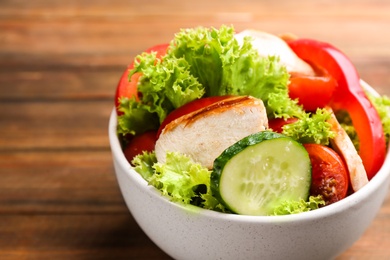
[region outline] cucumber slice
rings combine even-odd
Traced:
[[[303,145],[284,135],[268,131],[264,131],[250,135],[239,141],[224,151],[214,162],[214,167],[211,177],[211,188],[214,195],[229,209],[237,214],[250,215],[270,215],[274,213],[274,208],[286,201],[298,201],[301,199],[308,200],[311,181],[311,164],[309,156]]]

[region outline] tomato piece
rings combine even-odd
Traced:
[[[337,85],[336,80],[332,77],[328,75],[322,76],[298,76],[290,78],[289,90],[289,94],[290,98],[294,99],[298,99],[299,104],[303,106],[306,111],[314,111],[318,108],[322,108],[326,106],[330,102],[334,92]]]
[[[282,133],[283,131],[283,126],[289,124],[296,122],[299,119],[295,118],[290,118],[286,119],[280,118],[276,118],[268,120],[269,128],[278,133]]]
[[[127,160],[131,163],[131,161],[136,155],[140,154],[144,151],[146,151],[150,152],[154,150],[156,141],[157,139],[156,133],[158,133],[154,130],[150,130],[138,135],[132,136],[124,149],[124,154]]]
[[[381,167],[384,161],[386,152],[386,144],[382,124],[379,116],[376,110],[369,100],[360,84],[360,78],[355,68],[347,56],[330,44],[310,39],[299,39],[290,41],[288,43],[292,50],[302,59],[318,67],[322,68],[336,80],[338,85],[333,95],[331,102],[331,106],[334,111],[343,110],[347,111],[352,119],[352,123],[356,130],[360,144],[359,154],[363,162],[367,175],[368,179],[371,179]]]
[[[141,73],[137,73],[133,74],[129,81],[129,75],[130,71],[134,68],[134,62],[132,62],[126,69],[123,73],[119,81],[116,89],[115,100],[115,106],[117,109],[117,115],[124,114],[118,110],[120,104],[119,101],[122,97],[130,98],[135,97],[137,101],[138,99],[137,87],[139,78],[141,75]],[[159,58],[166,54],[167,49],[170,44],[161,44],[152,47],[146,50],[147,53],[156,52],[156,57]]]
[[[118,83],[118,84],[115,96],[115,105],[117,109],[117,115],[120,115],[124,113],[118,110],[120,103],[120,98],[123,97],[131,98],[134,97],[138,100],[137,86],[138,80],[141,75],[140,73],[136,73],[132,75],[131,79],[129,81],[129,72],[133,69],[134,65],[132,62],[123,73]]]
[[[310,158],[312,166],[312,182],[310,190],[310,195],[316,196],[321,194],[326,204],[328,205],[338,201],[346,197],[349,185],[349,179],[347,169],[341,157],[331,148],[318,144],[304,144]]]
[[[190,102],[174,110],[170,113],[169,113],[160,126],[157,133],[157,138],[161,133],[165,126],[168,124],[172,121],[182,116],[210,105],[217,102],[232,96],[227,95],[225,96],[215,96],[197,99]]]

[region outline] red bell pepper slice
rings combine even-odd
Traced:
[[[335,47],[327,43],[310,39],[296,39],[298,40],[287,41],[290,47],[300,58],[325,70],[336,80],[338,84],[332,98],[331,105],[334,110],[346,110],[350,116],[360,141],[360,145],[359,154],[362,160],[367,173],[368,179],[371,179],[381,167],[384,161],[386,152],[386,146],[384,134],[380,118],[376,110],[367,97],[360,83],[360,78],[356,69],[348,57]]]
[[[318,76],[295,76],[290,78],[289,91],[289,95],[291,99],[298,99],[298,103],[301,104],[306,111],[314,111],[318,108],[322,108],[326,106],[330,102],[337,84],[333,77],[329,75],[322,75]]]

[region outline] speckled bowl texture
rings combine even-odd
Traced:
[[[359,191],[336,203],[314,211],[294,215],[282,216],[246,216],[220,213],[191,206],[186,206],[172,202],[144,180],[140,175],[131,168],[122,151],[116,133],[117,123],[115,110],[113,110],[109,121],[109,136],[116,176],[124,199],[132,215],[142,229],[155,244],[172,257],[176,259],[247,259],[332,259],[347,249],[358,240],[373,220],[380,208],[389,190],[390,174],[390,157],[388,154],[384,165],[374,178]],[[361,82],[370,91],[375,93],[369,86]]]

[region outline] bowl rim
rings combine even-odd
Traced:
[[[191,205],[187,205],[177,202],[171,201],[169,197],[165,196],[153,186],[149,185],[145,179],[138,173],[134,170],[125,157],[123,152],[116,132],[117,126],[117,116],[115,106],[110,114],[108,133],[109,131],[109,139],[112,155],[118,162],[123,169],[129,168],[125,173],[135,184],[143,189],[151,196],[179,208],[189,212],[196,212],[196,214],[203,215],[212,218],[224,219],[230,221],[235,221],[256,223],[297,222],[318,219],[339,213],[353,207],[360,202],[376,191],[379,186],[389,178],[390,172],[390,145],[387,149],[387,152],[385,160],[381,168],[373,178],[366,185],[356,192],[348,196],[342,200],[322,208],[307,212],[303,212],[298,214],[271,216],[259,216],[241,215],[230,213],[224,213],[206,209]],[[361,79],[361,84],[370,94],[379,95],[372,87]]]

